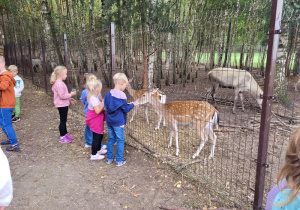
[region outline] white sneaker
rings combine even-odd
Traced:
[[[102,149],[107,149],[107,145],[102,145]]]
[[[107,150],[105,149],[103,149],[103,146],[97,153],[97,154],[102,155],[106,154],[107,152]]]
[[[90,148],[92,145],[85,144],[85,148]]]
[[[97,154],[95,155],[91,155],[90,161],[91,160],[101,160],[105,158],[105,157],[106,156]]]

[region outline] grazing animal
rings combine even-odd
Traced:
[[[243,96],[243,92],[245,91],[249,92],[251,96],[255,99],[260,108],[262,108],[262,100],[260,96],[263,94],[263,91],[251,75],[250,73],[244,70],[228,68],[216,68],[212,70],[208,73],[208,75],[209,79],[212,84],[212,86],[208,91],[207,89],[206,97],[206,101],[208,100],[208,96],[210,93],[215,103],[215,107],[216,105],[215,94],[218,87],[220,86],[226,88],[233,88],[235,92],[234,104],[233,109],[233,113],[235,113],[236,109],[236,104],[238,97],[239,94],[240,96],[242,106],[242,110],[244,111]]]
[[[219,120],[219,116],[218,112],[212,105],[205,101],[177,101],[171,102],[167,104],[158,103],[157,98],[153,95],[158,91],[155,88],[154,90],[146,92],[137,100],[141,104],[149,103],[156,109],[159,114],[164,116],[170,123],[172,127],[170,134],[170,141],[168,147],[169,149],[172,145],[172,141],[173,135],[175,132],[176,148],[176,156],[180,155],[179,154],[178,135],[178,126],[181,125],[190,126],[195,129],[201,139],[201,143],[195,154],[191,157],[193,158],[197,157],[201,151],[205,143],[209,137],[212,142],[211,152],[209,156],[209,159],[213,157],[217,138],[213,131],[213,127],[218,128]]]
[[[130,84],[130,83],[132,80],[131,78],[127,84],[126,88],[130,95],[132,96],[134,100],[136,100],[141,97],[144,93],[149,92],[149,90],[147,89],[134,90]],[[161,103],[166,103],[166,94],[162,91],[158,90],[153,96]],[[139,106],[136,106],[133,110],[132,119],[131,117],[130,122],[132,122],[135,115],[137,111]],[[148,108],[146,105],[145,112],[147,124],[149,124],[148,113]],[[159,129],[162,118],[162,115],[157,114],[160,116],[158,123],[158,124],[155,129],[156,130],[158,130]],[[164,118],[163,126],[167,125],[166,124],[165,120]]]
[[[294,86],[295,92],[298,92],[298,88],[297,87],[300,82],[300,76],[296,76],[290,75],[291,76],[286,76],[285,78],[288,86],[289,81],[290,82],[294,82]]]

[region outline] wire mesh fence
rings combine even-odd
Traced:
[[[262,99],[267,56],[267,47],[271,8],[270,1],[260,5],[249,5],[242,8],[227,8],[202,11],[192,16],[188,22],[180,22],[176,16],[172,17],[172,21],[158,25],[151,24],[147,27],[133,31],[116,31],[115,37],[116,47],[116,72],[123,72],[132,80],[127,87],[128,101],[138,101],[141,105],[128,114],[128,122],[126,126],[126,142],[131,145],[160,159],[207,189],[209,193],[213,194],[237,209],[251,208],[251,204],[254,200],[261,114]],[[83,73],[92,72],[103,81],[104,88],[101,94],[105,95],[111,85],[111,48],[109,28],[101,31],[75,36],[69,36],[65,39],[61,38],[55,42],[46,39],[43,51],[43,40],[6,45],[7,63],[20,65],[24,76],[40,87],[51,89],[49,81],[53,68],[57,65],[67,65],[69,72],[68,87],[75,87],[80,92],[83,87]],[[275,97],[270,118],[270,128],[267,167],[265,182],[265,195],[276,182],[277,175],[281,167],[285,148],[292,131],[300,121],[299,114],[299,94],[297,90],[299,67],[299,32],[296,18],[284,16],[281,22],[282,33],[279,52],[284,51],[286,57],[280,57],[275,79]],[[143,89],[145,68],[147,68],[147,87],[158,87],[159,89]]]

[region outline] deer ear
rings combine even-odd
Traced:
[[[158,88],[154,88],[153,90],[152,88],[149,92],[151,93],[151,95],[157,92],[158,90]]]

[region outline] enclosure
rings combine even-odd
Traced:
[[[197,12],[192,9],[192,4],[186,6],[188,15],[183,19],[174,7],[167,14],[169,21],[156,23],[151,21],[148,26],[128,30],[117,24],[94,32],[77,35],[63,34],[56,40],[44,38],[5,44],[6,63],[18,65],[23,76],[31,79],[36,86],[45,88],[46,93],[51,94],[49,80],[53,67],[59,64],[66,65],[69,71],[69,75],[67,83],[69,88],[74,87],[80,92],[83,87],[82,79],[85,72],[95,73],[102,81],[104,85],[102,92],[103,97],[112,85],[112,75],[116,72],[124,72],[132,81],[126,92],[129,102],[137,100],[141,103],[144,97],[156,87],[161,91],[160,97],[166,97],[166,105],[160,105],[156,98],[151,96],[152,104],[140,104],[134,117],[130,111],[126,128],[126,143],[154,156],[173,167],[196,184],[213,193],[234,208],[247,209],[253,206],[257,171],[257,161],[262,154],[259,154],[260,127],[264,121],[261,110],[267,65],[267,54],[271,36],[280,33],[278,51],[276,50],[277,63],[274,79],[275,86],[271,114],[268,118],[270,127],[264,185],[264,203],[267,193],[276,182],[277,175],[281,167],[290,135],[300,121],[299,114],[299,102],[300,96],[297,90],[299,68],[300,36],[298,31],[299,21],[299,11],[285,11],[279,23],[281,31],[271,32],[270,19],[276,17],[277,1],[251,4],[237,2],[234,7],[203,8]],[[212,123],[215,112],[219,114],[219,127],[212,130],[216,136],[214,158],[208,159],[213,145],[208,139],[198,157],[192,157],[200,146],[202,140],[207,138],[204,127]],[[244,92],[244,112],[241,100],[237,100],[237,108],[233,114],[235,97],[240,97],[233,88]],[[208,92],[215,81],[222,86],[217,89],[214,102]],[[200,108],[199,101],[206,100],[218,110]],[[208,72],[217,68],[221,69],[216,75],[208,77]],[[173,144],[168,148],[172,127],[174,131]],[[175,145],[176,131],[178,131],[178,156]],[[161,114],[163,118],[159,130],[157,124]],[[231,76],[228,68],[235,69],[235,75]],[[148,110],[149,124],[145,113],[146,106]],[[246,71],[236,76],[238,69]],[[165,117],[166,125],[162,125]],[[185,123],[190,126],[180,126]]]

